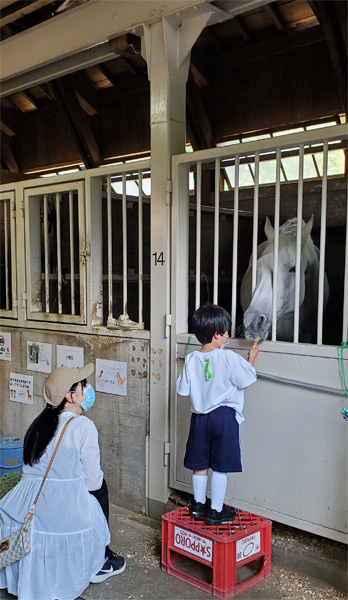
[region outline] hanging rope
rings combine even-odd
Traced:
[[[343,390],[344,388],[344,393],[347,397],[348,393],[348,389],[346,383],[345,374],[345,370],[343,356],[343,349],[348,347],[348,343],[343,341],[339,347],[337,347],[337,352],[339,363],[340,374]]]
[[[186,347],[185,354],[178,357],[181,359],[185,359],[189,352],[190,347],[193,334],[189,334],[188,339],[187,345]]]

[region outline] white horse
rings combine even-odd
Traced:
[[[251,290],[252,266],[252,256],[249,262],[249,266],[243,278],[241,289],[241,303],[244,313],[243,321],[245,334],[245,338],[251,340],[265,340],[270,336],[272,327],[272,303],[274,230],[267,216],[266,218],[265,231],[267,240],[259,245],[257,249],[257,266],[256,287],[252,295]],[[295,293],[296,251],[297,217],[285,222],[279,229],[279,244],[277,286],[277,340],[293,341]],[[310,235],[313,224],[313,217],[305,224],[302,220],[301,240],[299,336],[300,341],[311,342],[316,342],[319,265],[319,250],[314,244]],[[327,303],[329,292],[328,282],[325,274],[324,291],[324,309]]]

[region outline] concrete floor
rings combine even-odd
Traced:
[[[112,577],[100,584],[91,584],[82,595],[83,600],[186,600],[207,600],[210,595],[161,571],[160,564],[160,549],[161,545],[160,524],[147,518],[115,505],[110,505],[110,526],[112,537],[111,548],[126,557],[127,567],[124,573]],[[263,600],[343,600],[348,598],[347,594],[303,574],[291,570],[291,564],[284,568],[278,547],[272,554],[272,575],[265,581],[238,596],[240,600],[258,599]],[[321,542],[321,549],[328,555],[334,555],[337,564],[345,571],[344,564],[346,558],[344,552],[345,547],[340,544]],[[285,543],[291,563],[291,546],[284,533],[278,533],[276,543]],[[5,590],[0,590],[0,600],[13,600],[15,596],[10,596]],[[313,543],[316,554],[320,559],[318,540],[314,539]],[[292,538],[292,551],[297,546],[297,554],[302,551]],[[280,560],[275,560],[277,555]]]

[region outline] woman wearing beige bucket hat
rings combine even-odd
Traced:
[[[0,539],[17,530],[31,508],[64,426],[72,418],[65,431],[35,508],[31,526],[31,552],[23,558],[0,570],[0,588],[5,588],[21,600],[75,600],[91,582],[96,583],[125,570],[125,560],[108,549],[110,534],[106,518],[96,497],[105,484],[100,464],[100,454],[97,429],[93,422],[82,414],[93,402],[87,380],[95,366],[91,363],[81,368],[58,367],[46,379],[43,386],[43,397],[47,405],[29,427],[24,440],[24,460],[23,475],[19,483],[0,501]]]

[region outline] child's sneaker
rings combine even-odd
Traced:
[[[223,523],[227,523],[233,520],[236,516],[236,509],[227,505],[223,504],[222,510],[219,512],[215,509],[210,508],[205,519],[205,523],[208,525],[219,525]]]
[[[112,552],[112,557],[108,558],[104,564],[101,570],[91,579],[91,583],[100,583],[104,581],[110,577],[114,575],[122,573],[126,567],[126,563],[125,559],[121,556],[116,554],[117,553]]]
[[[191,516],[194,518],[203,518],[206,511],[210,508],[211,502],[209,498],[207,498],[205,503],[197,502],[193,501],[191,505]]]

